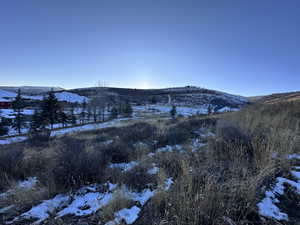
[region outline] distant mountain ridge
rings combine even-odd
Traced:
[[[13,92],[17,92],[19,88],[21,90],[22,94],[29,95],[36,95],[43,94],[52,90],[56,91],[60,91],[64,90],[63,88],[59,87],[41,86],[0,86],[0,89],[7,91]]]

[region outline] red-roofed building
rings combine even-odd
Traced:
[[[12,108],[12,104],[11,101],[6,99],[0,98],[0,109],[7,109]]]

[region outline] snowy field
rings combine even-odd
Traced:
[[[172,109],[172,106],[168,105],[148,105],[144,106],[133,106],[134,112],[141,112],[151,114],[169,114],[171,109]],[[207,114],[208,112],[208,105],[205,105],[201,106],[189,107],[181,106],[177,106],[176,109],[178,115],[186,116],[190,116],[200,114]],[[238,109],[240,108],[236,108],[224,107],[220,109],[219,108],[218,112],[227,112],[240,110]]]
[[[67,128],[63,128],[58,130],[52,130],[51,133],[51,137],[58,136],[70,133],[78,132],[83,131],[94,130],[99,129],[116,126],[122,121],[130,120],[132,118],[118,118],[120,119],[115,119],[107,122],[91,124],[87,124],[85,125]],[[9,144],[15,142],[19,142],[23,141],[27,139],[27,136],[23,135],[25,136],[10,137],[5,139],[0,140],[0,145],[3,144]]]
[[[64,134],[81,131],[99,129],[115,125],[122,120],[131,120],[135,121],[140,117],[144,115],[158,115],[156,116],[162,115],[170,117],[170,111],[173,106],[165,105],[147,105],[145,106],[133,106],[133,117],[129,118],[121,118],[106,122],[93,124],[79,125],[75,127],[67,128],[62,128],[62,124],[54,124],[54,128],[59,128],[61,129],[51,131],[51,136],[63,135]],[[190,116],[200,114],[207,114],[207,106],[197,107],[189,107],[180,106],[176,107],[177,115]],[[27,136],[24,136],[8,138],[4,140],[0,140],[0,144],[8,144],[12,142],[16,142],[25,140]],[[0,109],[0,115],[7,118],[14,118],[12,109]],[[240,110],[236,108],[223,107],[225,108],[220,109],[219,112],[224,112]],[[22,112],[28,116],[33,114],[35,110],[27,109]],[[12,136],[17,135],[17,131],[10,128],[9,131],[8,136]],[[81,112],[81,108],[75,108],[75,114],[77,115]],[[25,134],[28,132],[28,128],[22,128],[22,134]],[[108,118],[109,116],[109,112],[105,112],[105,117]],[[65,112],[68,113],[68,110]]]
[[[73,93],[65,91],[61,92],[59,92],[55,93],[56,98],[60,101],[63,101],[71,103],[83,103],[84,101],[88,102],[89,100],[89,98]],[[2,90],[1,88],[0,91],[0,99],[4,100],[2,101],[7,101],[7,99],[13,100],[17,95],[16,93]],[[44,96],[40,95],[34,95],[30,96],[28,95],[22,95],[22,97],[26,99],[37,100],[42,100]]]

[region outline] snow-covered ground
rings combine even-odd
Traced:
[[[172,109],[172,106],[168,105],[157,105],[135,106],[133,108],[134,112],[141,112],[151,114],[169,114],[171,109]],[[200,114],[207,114],[208,112],[208,105],[201,105],[203,106],[193,107],[177,106],[176,109],[178,115],[189,116]],[[237,111],[240,109],[238,108],[222,107],[224,108],[219,109],[218,112],[224,112]]]
[[[132,223],[138,218],[138,215],[141,210],[140,206],[144,206],[148,200],[155,195],[155,191],[149,189],[145,189],[140,192],[135,192],[130,190],[124,186],[117,188],[116,184],[106,183],[107,191],[100,191],[102,186],[96,184],[84,187],[71,194],[57,194],[54,198],[46,200],[39,204],[33,207],[28,211],[23,213],[12,220],[7,222],[7,224],[17,223],[27,219],[31,219],[35,220],[34,224],[39,224],[54,214],[55,218],[62,217],[68,215],[78,216],[78,217],[91,215],[110,203],[114,198],[114,193],[121,190],[123,197],[139,203],[139,205],[136,205],[129,209],[123,209],[115,213],[115,219],[106,224],[119,224],[124,218],[128,225]],[[169,180],[167,180],[165,185],[169,186],[171,185]]]
[[[17,94],[16,93],[7,91],[0,89],[0,98],[12,98],[16,97]]]
[[[101,213],[101,209],[109,204],[117,196],[121,193],[122,197],[132,201],[134,205],[133,205],[128,208],[124,208],[114,212],[114,219],[110,221],[105,221],[107,225],[117,225],[125,221],[126,224],[133,224],[139,217],[143,207],[151,198],[161,191],[168,191],[174,183],[173,179],[170,177],[165,179],[164,183],[160,186],[153,190],[148,188],[145,189],[140,192],[133,191],[124,185],[113,184],[108,182],[104,184],[94,184],[83,187],[75,191],[65,194],[59,194],[50,199],[42,201],[40,204],[33,206],[30,210],[23,212],[18,216],[11,220],[6,222],[6,224],[18,224],[25,220],[34,220],[33,224],[40,224],[51,216],[52,217],[57,219],[66,216],[86,217],[97,212]],[[16,186],[25,190],[30,189],[35,187],[38,181],[35,177],[31,177],[19,183]],[[108,167],[115,168],[119,168],[124,171],[128,171],[138,165],[140,161],[133,161],[129,163],[110,164]],[[148,173],[152,175],[157,175],[160,169],[153,162],[148,169]],[[14,207],[13,204],[0,209],[0,214]],[[6,196],[14,190],[11,189],[1,195]]]
[[[14,114],[14,110],[12,109],[0,109],[0,117],[8,118],[12,119],[15,118]],[[32,109],[24,109],[22,112],[22,114],[27,115],[32,115],[34,114],[34,110]]]
[[[155,114],[160,114],[165,113],[169,114],[169,113],[172,108],[172,106],[166,105],[148,105],[146,106],[134,106],[133,109],[135,112],[139,112]],[[179,106],[177,108],[176,106],[177,114],[179,114],[185,116],[189,116],[199,114],[207,114],[207,107],[194,107],[196,108]]]
[[[59,101],[64,101],[72,103],[83,103],[84,101],[88,102],[89,100],[89,98],[82,96],[79,95],[74,93],[63,91],[65,92],[61,92],[55,93],[55,95]]]
[[[300,172],[298,171],[300,168],[299,166],[295,166],[291,172],[291,174],[294,178],[295,180],[288,179],[283,177],[278,177],[276,178],[276,182],[272,189],[266,191],[264,199],[257,204],[259,211],[260,215],[278,220],[282,220],[287,221],[289,220],[288,214],[285,213],[280,210],[280,208],[275,204],[279,204],[278,196],[283,195],[284,195],[284,188],[285,190],[284,184],[287,184],[293,187],[297,192],[300,196]],[[287,157],[290,159],[300,159],[300,155],[296,154],[294,154]]]
[[[116,168],[120,169],[124,172],[128,171],[132,169],[138,165],[138,162],[134,161],[127,163],[111,163],[109,166],[109,168]]]
[[[58,130],[52,130],[51,133],[51,137],[58,136],[70,133],[78,132],[83,131],[94,130],[99,129],[116,126],[117,125],[122,121],[130,120],[132,118],[119,118],[107,122],[91,124],[87,124],[85,125],[67,128],[63,128]],[[27,136],[23,135],[25,136],[10,137],[5,139],[0,140],[0,145],[3,144],[9,144],[15,142],[19,142],[23,141],[27,139]]]
[[[11,195],[15,193],[17,191],[24,191],[29,190],[33,188],[37,185],[38,181],[36,177],[30,177],[25,180],[21,181],[20,181],[14,186],[5,192],[0,194],[0,201],[1,199],[2,198],[6,198]]]
[[[61,92],[56,92],[55,95],[59,101],[65,101],[71,103],[83,103],[84,101],[88,102],[89,100],[89,98],[73,93],[65,91]],[[18,95],[14,92],[11,92],[0,89],[0,97],[3,101],[7,101],[7,99],[12,100]],[[22,97],[26,99],[37,100],[42,100],[44,96],[40,95],[22,95]]]

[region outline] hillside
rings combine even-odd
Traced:
[[[190,86],[180,87],[160,89],[136,89],[122,88],[106,87],[94,88],[96,87],[75,89],[69,90],[70,91],[86,97],[92,97],[100,94],[104,94],[123,101],[129,100],[130,102],[138,104],[156,103],[161,104],[174,104],[178,106],[190,106],[194,107],[201,106],[205,105],[207,108],[209,104],[216,111],[217,111],[225,107],[238,109],[250,103],[247,99],[241,96],[234,95],[218,91],[196,87]]]
[[[51,139],[34,144],[28,140],[18,143],[0,145],[0,169],[5,172],[0,174],[0,223],[17,225],[21,224],[70,225],[96,224],[107,225],[148,225],[167,224],[171,225],[210,224],[229,225],[251,224],[262,225],[281,224],[292,225],[299,224],[300,176],[300,161],[298,116],[299,104],[284,103],[252,105],[238,112],[212,116],[196,116],[185,118],[181,117],[174,120],[169,117],[133,118],[122,121],[113,121],[101,124],[93,129],[85,129],[59,135],[53,135]]]
[[[299,101],[300,99],[300,91],[297,92],[277,93],[269,95],[252,97],[248,98],[251,102],[258,103],[275,104],[273,103],[286,102]]]

